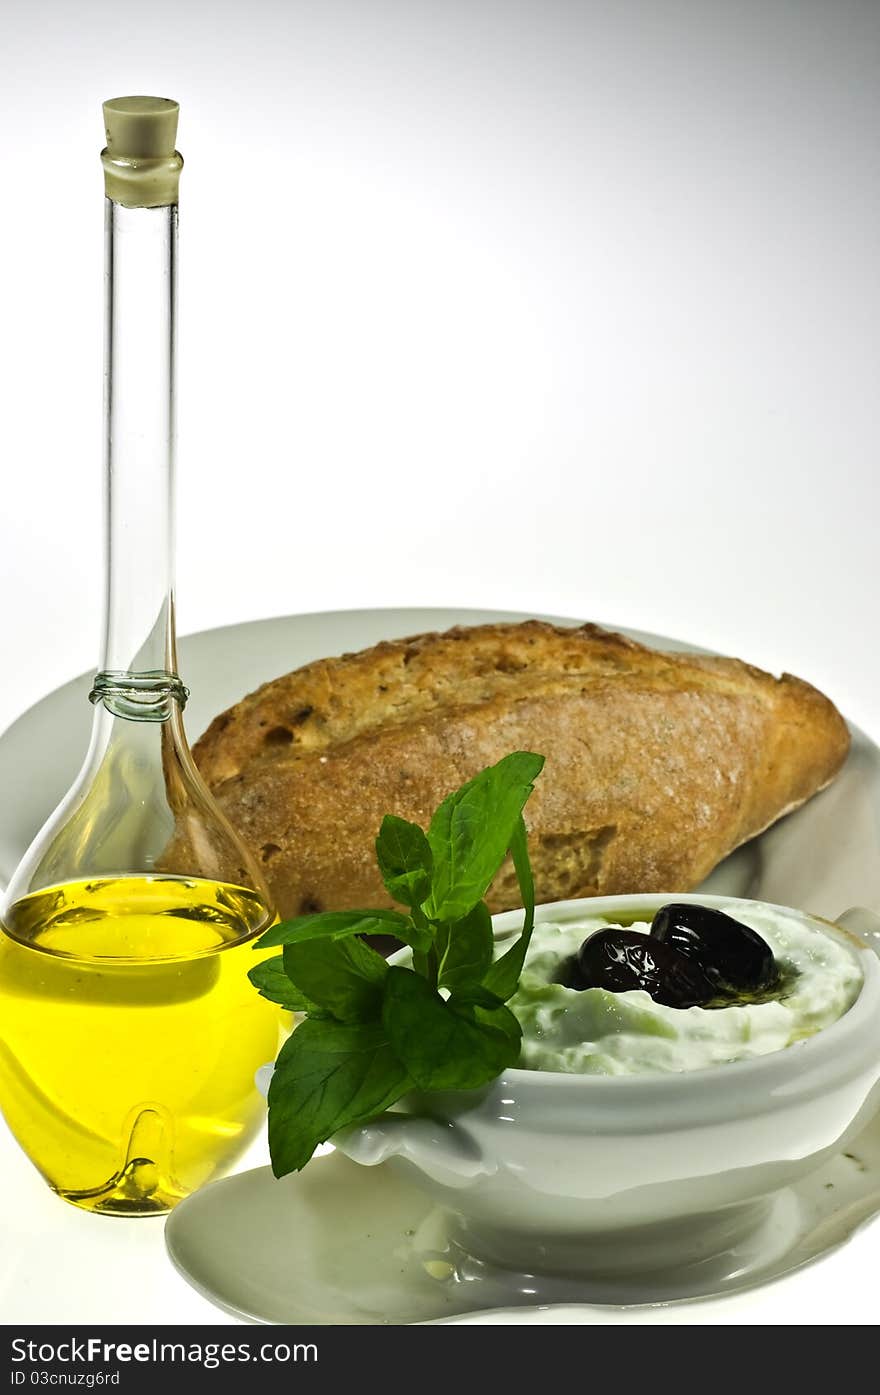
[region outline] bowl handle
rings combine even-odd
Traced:
[[[847,910],[841,915],[837,917],[836,924],[858,938],[868,947],[880,955],[880,915],[868,908],[856,906]]]
[[[496,1171],[496,1165],[488,1160],[474,1138],[461,1124],[403,1114],[389,1113],[372,1123],[343,1130],[331,1139],[335,1147],[354,1162],[368,1166],[380,1164],[393,1157],[398,1157],[411,1163],[420,1171],[445,1186],[465,1187],[481,1176],[490,1175]]]

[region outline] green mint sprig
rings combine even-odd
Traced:
[[[477,1089],[517,1061],[521,1042],[520,1024],[505,1004],[516,990],[534,924],[535,899],[523,811],[545,758],[529,752],[513,752],[448,796],[437,809],[427,830],[394,815],[385,816],[376,843],[377,860],[386,890],[405,910],[353,910],[311,914],[277,924],[258,940],[257,947],[280,946],[282,954],[259,963],[248,975],[262,996],[305,1016],[279,1052],[269,1091],[269,1140],[273,1171],[278,1178],[306,1166],[317,1146],[345,1127],[369,1121],[414,1088],[423,1092]],[[483,898],[508,852],[512,857],[525,910],[523,931],[508,951],[496,961],[490,913]],[[395,935],[412,949],[412,968],[390,964],[359,937],[379,933]]]

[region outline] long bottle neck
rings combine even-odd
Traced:
[[[129,208],[108,198],[105,202],[105,369],[106,571],[107,587],[103,649],[97,685],[132,687],[177,677],[173,590],[173,531],[175,312],[177,205],[154,208]]]

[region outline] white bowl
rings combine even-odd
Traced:
[[[372,1124],[344,1131],[333,1139],[336,1148],[361,1165],[389,1162],[436,1199],[451,1216],[452,1234],[465,1251],[486,1263],[523,1272],[612,1275],[696,1263],[721,1253],[764,1223],[772,1195],[817,1168],[846,1145],[880,1106],[880,958],[858,937],[797,911],[787,912],[844,937],[859,957],[865,979],[857,1000],[842,1018],[807,1040],[757,1058],[676,1074],[601,1076],[509,1069],[483,1091],[413,1097]],[[561,921],[592,915],[649,919],[669,899],[736,909],[733,897],[651,895],[560,902],[539,907],[537,919]],[[519,931],[522,911],[494,917],[499,937]]]

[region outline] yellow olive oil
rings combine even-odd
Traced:
[[[64,883],[19,899],[6,911],[0,935],[0,1106],[15,1137],[55,1191],[69,1201],[95,1212],[132,1215],[160,1213],[228,1167],[257,1130],[265,1109],[253,1082],[255,1069],[275,1056],[283,1020],[280,1010],[259,996],[246,976],[256,960],[252,941],[273,919],[260,897],[244,888],[200,879],[148,875]]]

